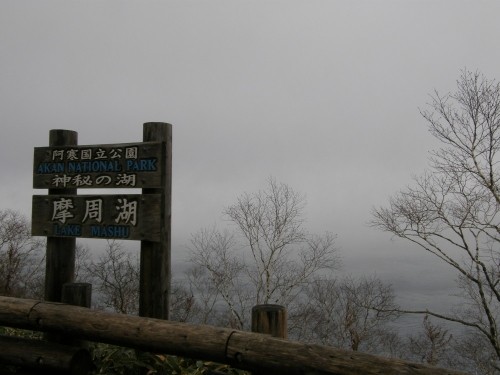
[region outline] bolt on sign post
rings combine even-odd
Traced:
[[[168,319],[168,311],[170,275],[171,154],[172,125],[165,123],[145,123],[144,128],[144,142],[134,143],[89,145],[77,145],[77,133],[70,130],[50,130],[49,147],[35,147],[34,154],[33,189],[48,189],[48,195],[34,195],[32,209],[32,236],[47,236],[47,264],[45,288],[45,300],[60,302],[63,285],[74,281],[75,248],[75,238],[141,240],[141,291],[140,312],[150,317]],[[117,189],[142,189],[142,194],[77,195],[77,189],[97,189]]]

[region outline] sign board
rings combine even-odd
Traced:
[[[130,194],[128,195],[34,195],[32,208],[32,236],[70,237],[160,241],[160,220],[161,194]]]
[[[35,147],[34,152],[33,188],[38,189],[103,188],[162,188],[162,142],[143,142],[141,143],[79,146],[43,147]]]
[[[78,133],[72,130],[52,129],[49,134],[49,147],[38,147],[34,148],[33,189],[48,189],[48,195],[34,195],[32,205],[32,236],[47,236],[45,287],[45,300],[61,302],[63,284],[74,281],[75,238],[114,239],[141,240],[139,316],[168,319],[169,307],[171,228],[172,130],[171,124],[160,122],[148,122],[143,125],[143,142],[118,144],[78,145]],[[77,195],[81,188],[93,189],[110,188],[142,189],[142,194],[113,194]]]

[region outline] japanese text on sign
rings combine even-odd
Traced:
[[[64,237],[109,238],[124,239],[148,239],[154,241],[159,240],[159,224],[154,219],[155,215],[159,215],[160,195],[153,194],[149,195],[112,195],[96,196],[92,195],[42,196],[33,196],[33,218],[32,235]]]
[[[62,147],[52,148],[35,148],[34,175],[34,188],[51,188],[55,189],[74,188],[121,188],[139,188],[160,186],[161,182],[161,143],[149,142],[150,143],[85,146]]]

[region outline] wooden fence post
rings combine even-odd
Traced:
[[[91,302],[92,284],[88,283],[67,283],[63,285],[62,294],[62,300],[61,302],[72,305],[77,306],[91,308]]]
[[[140,270],[140,288],[139,315],[143,317],[150,317],[160,319],[169,319],[171,264],[171,186],[172,164],[172,125],[166,123],[151,122],[143,124],[143,142],[163,142],[161,164],[163,168],[161,188],[143,188],[142,194],[161,194],[160,221],[161,219],[160,242],[146,241],[141,241]]]
[[[287,312],[284,306],[270,304],[256,305],[252,309],[252,326],[251,328],[252,332],[259,333],[270,334],[271,336],[286,339],[287,337]]]
[[[62,292],[62,302],[66,304],[83,307],[90,308],[91,306],[91,300],[92,284],[88,283],[67,283],[63,285]],[[88,349],[89,344],[86,340],[75,339],[74,337],[63,335],[56,340],[62,344],[77,347]]]
[[[62,294],[62,302],[68,304],[77,306],[91,308],[91,300],[92,284],[88,283],[67,283],[63,285]]]
[[[61,302],[63,284],[74,281],[75,259],[75,250],[76,238],[70,238],[47,237],[46,260],[45,287],[45,300],[55,302]],[[52,129],[49,134],[49,147],[77,145],[78,132],[68,130]],[[77,189],[71,188],[69,189],[49,189],[48,195],[77,195]]]

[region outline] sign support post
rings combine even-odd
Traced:
[[[143,195],[156,194],[161,194],[160,215],[160,242],[145,240],[141,241],[140,270],[140,287],[139,316],[163,319],[169,319],[170,286],[171,278],[171,196],[172,174],[172,125],[167,123],[151,122],[143,124],[143,142],[162,142],[162,158],[165,162],[161,170],[162,179],[161,188],[142,188]]]
[[[65,283],[69,283],[74,281],[75,260],[75,252],[76,238],[47,237],[46,262],[45,287],[45,300],[53,302],[61,302],[62,296],[62,288]],[[49,134],[49,147],[70,146],[77,145],[78,133],[71,130],[52,129]],[[49,189],[48,194],[51,195],[63,194],[70,195],[76,195],[78,189],[72,188],[66,189]]]

